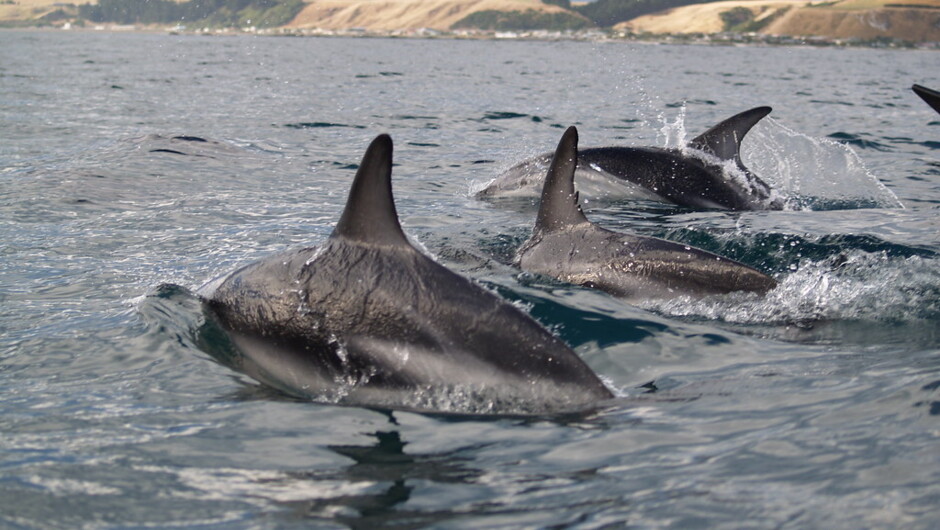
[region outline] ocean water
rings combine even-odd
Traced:
[[[521,527],[937,528],[940,514],[940,117],[909,90],[912,83],[940,88],[940,53],[905,50],[677,46],[622,43],[175,36],[171,35],[0,31],[0,526],[12,528],[322,528]],[[168,283],[192,290],[213,277],[274,251],[322,242],[339,216],[358,161],[370,139],[387,131],[395,141],[394,189],[403,227],[437,259],[520,306],[573,347],[619,396],[615,403],[584,415],[545,417],[433,415],[302,402],[277,394],[214,362],[192,339],[201,315],[192,300],[158,288]],[[738,259],[777,277],[781,285],[766,297],[734,296],[628,305],[601,293],[525,274],[512,266],[513,252],[527,237],[536,213],[530,196],[481,201],[471,193],[517,161],[553,149],[565,127],[578,125],[583,146],[626,145],[676,146],[730,115],[761,104],[775,109],[744,141],[744,160],[787,200],[780,212],[703,212],[601,194],[584,205],[589,218],[609,228],[683,241]]]

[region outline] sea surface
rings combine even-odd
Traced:
[[[0,46],[0,528],[616,528],[937,528],[940,524],[940,116],[909,91],[912,83],[940,89],[940,52],[907,50],[654,45],[619,42],[547,42],[310,38],[2,31]],[[395,141],[394,191],[404,230],[436,259],[521,307],[569,344],[618,393],[615,402],[593,412],[561,417],[474,416],[375,410],[289,399],[213,361],[192,339],[202,315],[192,299],[167,293],[167,283],[184,292],[257,257],[325,240],[341,212],[356,167],[370,139],[387,131]],[[740,295],[629,305],[602,293],[523,273],[512,265],[514,251],[527,237],[536,213],[532,196],[480,201],[472,193],[518,161],[553,149],[566,126],[578,125],[582,146],[627,145],[677,146],[736,112],[764,104],[775,109],[744,142],[744,161],[787,199],[786,211],[699,211],[602,194],[584,204],[588,217],[607,228],[681,241],[741,260],[776,277],[781,285],[764,298]]]

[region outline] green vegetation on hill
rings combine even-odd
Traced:
[[[585,16],[599,26],[604,27],[611,27],[618,23],[644,15],[667,9],[701,3],[707,3],[713,0],[596,0],[598,1],[575,7],[574,10]]]
[[[487,10],[475,12],[462,19],[453,25],[452,29],[464,29],[471,28],[485,30],[512,31],[546,30],[559,31],[584,29],[594,26],[589,20],[571,13],[562,12],[548,13],[530,9],[525,11],[507,11]]]
[[[179,3],[171,0],[99,0],[98,4],[87,4],[79,6],[79,17],[94,22],[110,22],[122,24],[166,24],[175,23],[222,27],[240,27],[244,26],[273,27],[284,25],[291,21],[304,6],[303,0],[191,0]]]
[[[719,15],[724,24],[724,31],[731,32],[758,32],[773,21],[789,11],[790,8],[783,8],[776,11],[772,14],[759,19],[751,10],[745,7],[737,7],[723,12]]]

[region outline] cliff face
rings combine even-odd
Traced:
[[[896,4],[886,0],[845,0],[829,3],[811,5],[805,0],[737,0],[685,6],[637,18],[617,25],[617,29],[624,29],[636,32],[663,33],[712,33],[730,30],[751,31],[773,35],[804,36],[819,36],[831,38],[849,38],[872,39],[885,37],[920,42],[940,42],[940,0],[896,0]]]
[[[312,0],[287,27],[294,28],[313,28],[333,30],[356,28],[379,31],[427,29],[449,30],[452,25],[474,12],[491,10],[508,11],[523,11],[532,10],[549,13],[566,12],[562,7],[543,4],[538,0]]]

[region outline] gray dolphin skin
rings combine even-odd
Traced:
[[[556,278],[566,282],[593,287],[630,301],[686,295],[701,296],[739,291],[767,292],[776,286],[775,280],[751,267],[700,249],[661,239],[618,233],[603,229],[590,222],[581,210],[574,186],[575,169],[578,162],[578,135],[576,127],[570,127],[563,136],[555,153],[545,181],[536,223],[531,238],[517,251],[517,262],[523,270]]]
[[[291,395],[328,402],[410,410],[481,413],[545,413],[580,410],[613,396],[596,375],[569,347],[512,304],[432,260],[409,243],[399,223],[391,189],[392,140],[385,134],[372,141],[358,169],[344,211],[329,239],[320,247],[286,251],[246,266],[199,289],[207,317],[225,333],[239,360],[225,362],[259,381]]]
[[[931,107],[940,114],[940,91],[934,90],[920,85],[914,84],[911,89]]]
[[[774,196],[770,187],[743,165],[740,155],[741,142],[751,128],[771,112],[772,108],[764,106],[742,112],[718,124],[689,142],[686,149],[671,149],[652,147],[603,147],[582,149],[579,154],[578,182],[591,178],[621,179],[640,187],[646,192],[643,196],[692,208],[743,210],[778,210],[783,208],[783,202]],[[521,162],[498,177],[476,195],[481,198],[510,195],[522,188],[540,183],[552,155],[548,153],[538,157]],[[736,175],[728,172],[725,166],[732,162],[740,174]]]

